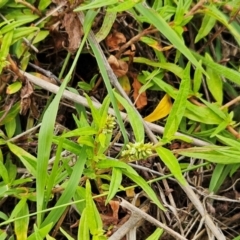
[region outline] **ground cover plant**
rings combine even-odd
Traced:
[[[239,49],[240,37],[239,0],[229,1],[160,0],[152,1],[115,0],[75,1],[50,0],[12,1],[1,0],[0,7],[0,166],[0,239],[152,239],[240,239],[239,208],[239,168],[240,164],[239,99],[240,74],[239,69]]]

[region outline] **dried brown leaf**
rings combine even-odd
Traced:
[[[20,93],[21,101],[21,106],[20,113],[24,115],[25,115],[30,107],[31,103],[31,95],[33,92],[33,88],[30,82],[26,80],[25,84],[21,89],[21,95]]]
[[[137,76],[134,74],[132,74],[133,78],[133,80],[134,80],[132,84],[133,88],[133,96],[134,100],[136,103],[137,110],[138,109],[140,109],[147,105],[147,99],[146,92],[139,93],[140,88],[142,87],[141,83],[137,80]]]
[[[77,14],[73,13],[66,13],[64,16],[63,22],[62,23],[68,35],[68,42],[69,44],[67,48],[71,53],[75,53],[77,49],[78,49],[81,42],[81,38],[83,34],[80,22],[78,18],[77,19]]]
[[[106,39],[106,44],[109,48],[109,51],[114,51],[119,50],[121,45],[125,43],[126,43],[126,39],[124,35],[122,33],[118,32],[114,32],[114,33],[109,34]]]
[[[117,77],[121,77],[127,74],[128,70],[128,64],[125,62],[121,60],[118,60],[115,56],[111,55],[108,59],[108,61],[115,74]]]

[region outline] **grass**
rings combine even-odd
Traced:
[[[95,0],[77,4],[70,2],[58,6],[47,0],[33,1],[1,1],[0,6],[1,10],[0,33],[0,93],[1,99],[0,128],[0,239],[121,239],[127,234],[130,239],[196,239],[211,238],[212,233],[216,239],[240,239],[239,225],[235,220],[239,214],[238,207],[239,145],[239,46],[240,34],[238,0],[225,2],[185,1],[109,1]],[[30,62],[43,68],[40,74]],[[137,227],[135,219],[141,220]],[[60,87],[54,79],[60,80]],[[129,200],[132,205],[128,205],[125,200]]]

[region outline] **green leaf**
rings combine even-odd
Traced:
[[[199,91],[202,81],[202,70],[198,67],[197,66],[194,73],[193,86],[193,91],[195,94]],[[200,66],[202,63],[201,59],[199,62]]]
[[[12,44],[18,41],[18,40],[24,38],[22,37],[26,37],[30,34],[39,30],[39,28],[37,27],[20,27],[22,28],[17,28],[15,31],[14,29],[13,38]]]
[[[85,149],[82,149],[82,151],[73,169],[72,173],[68,182],[68,187],[66,187],[60,198],[58,200],[55,206],[56,208],[51,211],[46,218],[42,224],[41,227],[45,226],[51,223],[55,224],[59,219],[66,208],[66,204],[69,203],[75,192],[83,172],[84,166],[86,162],[87,155],[86,154]],[[64,207],[58,208],[57,207],[61,205],[65,205]]]
[[[228,115],[224,112],[219,107],[216,103],[210,103],[202,98],[199,97],[200,100],[211,110],[222,119],[224,120],[228,120],[228,116],[230,115]]]
[[[85,198],[86,194],[86,189],[82,187],[78,186],[74,195],[74,201],[76,202],[75,204],[77,209],[80,214],[82,214],[86,206]],[[80,201],[81,200],[83,201]]]
[[[73,62],[69,71],[66,77],[62,83],[55,97],[47,109],[43,117],[41,126],[39,134],[38,151],[37,156],[38,156],[37,173],[37,180],[36,184],[37,194],[36,193],[37,199],[37,212],[38,210],[37,219],[37,223],[39,227],[42,222],[42,215],[41,211],[45,208],[47,204],[44,200],[44,192],[46,185],[46,178],[42,178],[42,176],[45,176],[47,172],[48,162],[49,160],[53,137],[53,132],[59,104],[60,100],[69,80],[70,80],[77,63],[79,57],[85,43],[88,35],[88,31],[85,31],[85,34],[82,40]],[[57,221],[59,220],[55,217],[60,215],[54,211],[48,215],[49,219],[53,218],[53,221]],[[68,197],[64,196],[65,197],[59,199],[60,204],[62,200],[65,204],[65,202]],[[59,212],[61,216],[61,211],[59,211]],[[66,59],[68,59],[69,54]],[[72,177],[76,177],[75,175]],[[73,182],[73,186],[75,185]],[[49,223],[44,223],[47,224]]]
[[[218,103],[220,105],[222,105],[223,97],[223,84],[222,80],[220,76],[215,70],[210,67],[207,66],[206,71],[209,77],[209,78],[206,79],[206,82],[209,90],[214,98]],[[210,56],[207,52],[205,58],[209,60],[209,61],[213,61]]]
[[[227,176],[230,172],[232,167],[232,165],[217,164],[212,174],[211,180],[209,185],[209,189],[210,193],[213,192],[213,193],[217,193],[222,184],[225,180]]]
[[[231,139],[220,135],[216,135],[216,136],[220,141],[229,146],[233,147],[237,149],[240,149],[240,142],[236,140]]]
[[[9,177],[8,172],[2,161],[0,161],[0,176],[2,177],[3,181],[5,184],[9,184],[10,182],[9,181]]]
[[[90,30],[93,23],[95,16],[96,18],[97,12],[97,11],[92,10],[88,10],[86,14],[84,22],[83,27],[84,32],[88,32]]]
[[[148,19],[148,21],[160,31],[174,46],[176,48],[192,63],[196,66],[198,66],[205,74],[205,72],[200,65],[196,59],[192,54],[189,49],[184,43],[182,40],[176,33],[161,16],[157,12],[152,9],[144,7],[141,2],[140,4],[135,5],[135,8],[144,16]]]
[[[7,56],[9,53],[9,49],[12,43],[13,33],[12,29],[11,31],[10,31],[5,34],[4,35],[1,41],[0,58],[0,75],[4,67],[8,65],[8,62],[6,60]]]
[[[110,184],[109,191],[106,201],[106,203],[110,203],[108,202],[114,197],[117,192],[117,189],[118,191],[120,184],[121,186],[122,178],[122,171],[118,168],[113,168],[112,171],[111,181]]]
[[[7,3],[8,3],[9,0],[0,0],[0,8],[1,8]]]
[[[114,92],[116,98],[123,106],[127,112],[128,117],[134,133],[136,140],[136,142],[139,142],[143,140],[144,138],[144,129],[142,121],[136,112],[130,104],[122,97],[118,94],[119,93]]]
[[[209,33],[215,25],[216,23],[216,18],[215,20],[212,16],[206,15],[204,15],[201,25],[200,30],[199,28],[198,33],[195,39],[194,43],[196,43],[203,38],[209,34]]]
[[[185,110],[184,116],[194,121],[203,123],[208,124],[220,124],[223,120],[222,118],[210,109],[208,107],[202,106],[197,106],[189,102],[187,102],[187,107]]]
[[[73,240],[75,239],[71,237],[64,229],[60,227],[60,230],[65,237],[69,240]]]
[[[185,149],[180,149],[173,151],[175,152],[182,155],[199,159],[204,159],[211,162],[223,164],[233,164],[240,163],[239,155],[239,151],[234,148],[219,146],[211,145],[213,146],[205,147],[197,147]]]
[[[163,229],[158,228],[145,240],[156,240],[160,239],[160,238],[163,233]]]
[[[28,205],[26,201],[23,202],[25,203],[17,214],[16,217],[19,217],[26,216],[26,217],[18,219],[14,221],[14,229],[16,236],[18,240],[27,239],[28,230],[29,220],[30,218],[28,214],[29,214],[29,212]]]
[[[87,136],[91,135],[89,136],[93,135],[97,133],[97,130],[92,127],[81,127],[83,128],[78,128],[76,129],[63,134],[62,137],[65,138],[77,136]]]
[[[90,3],[79,7],[74,10],[76,12],[77,12],[90,9],[95,9],[96,7],[96,9],[117,3],[118,3],[118,0],[107,0],[109,1],[101,0],[96,0]]]
[[[25,25],[27,23],[32,22],[37,18],[39,17],[36,15],[28,15],[27,17],[25,14],[23,19],[19,19],[16,21],[11,22],[10,24],[6,25],[2,28],[1,29],[1,34],[5,34],[13,30],[16,31],[18,30],[18,27],[22,26],[20,25]],[[33,27],[24,27],[24,29],[30,28],[29,29],[33,28],[37,29],[39,28]]]
[[[14,137],[13,136],[16,130],[16,120],[15,118],[5,124],[5,127],[8,138]]]
[[[170,140],[171,138],[175,133],[178,129],[180,123],[184,114],[186,108],[188,95],[189,95],[190,87],[190,63],[189,63],[184,71],[183,76],[178,93],[170,113],[167,119],[167,123],[166,123],[164,132],[163,136],[163,140],[164,139]]]
[[[212,134],[211,133],[210,138],[215,137],[217,134],[226,129],[229,124],[229,122],[227,121],[223,121],[223,122],[219,124]]]
[[[13,94],[19,91],[20,90],[22,86],[22,82],[18,81],[17,81],[13,83],[8,86],[6,92],[8,94]]]
[[[113,7],[109,7],[108,10],[110,12],[119,12],[126,11],[134,7],[137,3],[141,1],[142,0],[126,0],[122,2],[121,2],[115,6]]]
[[[161,147],[158,147],[155,149],[160,158],[168,168],[174,176],[179,182],[183,186],[187,184],[185,179],[182,174],[180,166],[178,161],[171,151],[165,148]]]
[[[11,107],[10,111],[8,111],[8,112],[4,119],[0,122],[0,126],[6,124],[8,122],[12,121],[16,116],[19,112],[20,110],[20,101],[19,101]],[[6,110],[2,111],[0,111],[0,118],[4,115],[5,115]]]
[[[101,50],[100,46],[98,49],[97,44],[99,47],[98,43],[93,35],[93,33],[90,33],[90,35],[88,38],[90,45],[96,58],[97,62],[99,68],[109,95],[111,102],[112,105],[120,128],[120,130],[122,134],[124,139],[124,143],[126,144],[128,143],[128,139],[125,127],[124,126],[123,121],[120,114],[117,104],[110,82],[109,76],[107,71],[106,70],[106,66],[104,65],[108,64],[109,65],[106,59],[103,59],[104,54],[99,52]]]
[[[26,204],[27,199],[26,198],[22,198],[15,206],[12,212],[11,213],[10,218],[9,216],[9,220],[17,217],[18,215],[19,217],[19,214]]]
[[[52,229],[53,225],[54,224],[50,223],[48,225],[40,229],[37,228],[35,224],[34,227],[34,233],[33,233],[26,239],[29,240],[34,240],[38,239],[39,236],[40,238],[40,240],[44,239],[45,236],[46,238],[46,236],[50,231]]]
[[[147,196],[162,210],[165,211],[165,209],[163,205],[160,202],[158,198],[153,190],[148,184],[142,177],[136,175],[129,172],[125,169],[122,169],[123,174],[125,175],[133,181],[146,192]]]
[[[200,55],[195,52],[192,51],[192,54],[199,60],[201,60],[204,65],[206,65],[209,69],[211,68],[217,74],[224,77],[237,84],[240,85],[240,73],[232,68],[226,67],[211,60],[207,59],[207,58]]]
[[[50,5],[52,1],[50,0],[40,0],[38,5],[38,9],[41,11],[46,10],[46,8]]]
[[[102,227],[103,227],[101,218],[99,213],[94,202],[92,197],[91,186],[89,180],[87,180],[86,183],[86,211],[88,226],[92,235],[102,235],[103,233]]]
[[[156,67],[167,70],[173,73],[180,78],[182,78],[183,74],[183,69],[177,65],[172,63],[166,62],[168,63],[162,62],[156,62],[143,57],[134,57],[133,61],[135,62],[133,63],[140,63],[155,67]],[[202,67],[199,68],[202,69]]]
[[[234,23],[234,21],[231,21],[230,17],[227,16],[224,12],[219,10],[215,5],[216,4],[209,4],[211,5],[206,5],[204,9],[201,11],[205,14],[203,15],[208,15],[214,18],[220,22],[230,31],[232,35],[235,39],[239,46],[240,44],[240,37],[239,30]],[[199,12],[201,12],[200,10]]]
[[[109,12],[107,8],[107,11],[104,17],[104,19],[102,25],[100,29],[96,34],[95,36],[98,42],[100,42],[105,39],[110,32],[111,29],[116,19],[117,13],[115,12]]]
[[[107,159],[103,159],[105,160],[102,160],[96,164],[96,167],[102,169],[115,168],[113,167],[117,168],[126,169],[126,171],[127,171],[134,175],[138,176],[138,173],[131,167],[124,162],[113,160]]]
[[[27,152],[23,149],[9,142],[7,142],[7,144],[11,152],[15,154],[22,162],[29,172],[30,173],[35,177],[36,177],[36,171],[37,159],[29,153]]]
[[[79,240],[83,239],[86,240],[90,240],[89,228],[88,225],[86,213],[86,207],[82,212],[80,221],[79,225],[78,234],[78,238]]]

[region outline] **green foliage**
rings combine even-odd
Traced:
[[[20,115],[23,104],[22,92],[26,83],[18,76],[5,84],[1,97],[1,105],[5,99],[14,99],[9,108],[3,105],[0,110],[0,199],[15,198],[16,204],[8,214],[0,212],[1,226],[13,223],[16,239],[55,239],[50,236],[54,226],[73,201],[80,216],[78,239],[107,239],[100,213],[94,200],[95,197],[103,196],[107,205],[119,192],[127,189],[122,186],[127,180],[131,187],[137,187],[143,190],[151,201],[161,210],[166,211],[149,183],[129,165],[130,162],[143,160],[158,156],[183,189],[189,187],[183,172],[191,170],[188,158],[201,159],[211,163],[204,163],[201,167],[213,163],[214,168],[209,185],[209,191],[216,194],[227,177],[237,172],[240,166],[239,154],[240,142],[235,136],[239,137],[239,120],[236,113],[239,106],[236,100],[232,108],[224,105],[228,99],[238,98],[239,90],[232,83],[240,85],[239,65],[231,60],[224,65],[219,61],[224,59],[221,31],[215,40],[210,38],[217,24],[223,27],[238,49],[240,42],[240,28],[238,22],[234,20],[238,10],[239,0],[228,2],[232,9],[230,13],[225,10],[225,2],[202,3],[202,7],[194,10],[195,2],[191,0],[165,1],[140,1],[96,0],[83,2],[73,10],[77,14],[81,11],[85,16],[83,30],[84,34],[76,54],[67,54],[60,76],[63,81],[55,97],[49,103],[42,117],[40,131],[35,134],[22,135],[30,142],[37,141],[37,153],[33,152],[29,146],[21,147],[17,135],[22,133]],[[108,63],[102,51],[97,47],[98,43],[106,39],[109,33],[118,31],[116,18],[123,12],[135,20],[137,27],[131,25],[134,35],[136,30],[148,34],[138,35],[136,39],[132,36],[131,48],[138,41],[137,48],[148,49],[151,57],[147,58],[142,54],[130,55],[126,51],[119,54],[121,60],[128,61],[129,72],[138,70],[138,79],[143,85],[139,90],[139,94],[146,91],[149,98],[149,93],[155,92],[157,96],[168,94],[173,100],[173,106],[168,117],[158,123],[164,125],[164,133],[158,143],[151,143],[145,135],[146,126],[133,105],[112,87],[113,77],[107,68]],[[10,57],[14,55],[21,60],[18,64],[20,69],[27,70],[29,60],[37,59],[25,41],[29,41],[33,46],[37,46],[48,37],[51,21],[56,16],[44,18],[49,12],[52,1],[46,0],[24,2],[0,0],[1,17],[0,24],[0,77],[9,71]],[[55,134],[54,130],[61,100],[66,87],[78,95],[74,86],[68,86],[76,71],[78,59],[85,45],[87,51],[95,57],[107,93],[100,106],[96,107],[90,97],[85,94],[90,113],[80,104],[75,104],[76,111],[73,117],[75,128]],[[179,130],[191,136],[197,136],[207,140],[211,145],[170,150],[169,145],[174,140],[191,142],[187,136],[175,135]],[[96,80],[100,78],[97,72],[93,77],[78,83],[78,87],[90,95],[95,88]],[[116,102],[120,102],[126,112],[129,125],[126,125]],[[163,229],[157,229],[146,239],[158,239],[163,234]],[[122,144],[117,153],[112,154],[111,150],[116,141]],[[100,12],[104,15],[102,25],[98,26],[97,17]],[[99,28],[94,37],[90,31],[94,23]],[[73,239],[65,229],[60,228],[61,233],[68,239]],[[0,239],[8,238],[7,233],[0,229]],[[74,59],[67,74],[63,77],[68,68],[67,64],[72,57]],[[36,215],[36,224],[30,227],[32,215]],[[180,163],[176,155],[186,156],[185,161]],[[30,205],[36,205],[36,212],[31,213]],[[196,35],[186,38],[189,30]],[[26,171],[26,175],[17,172],[22,168]],[[61,189],[57,198],[54,189]],[[112,116],[107,112],[112,105]],[[59,10],[58,17],[66,13]],[[198,51],[198,46],[207,46]],[[163,180],[153,179],[150,183]],[[54,161],[49,161],[54,153]]]

